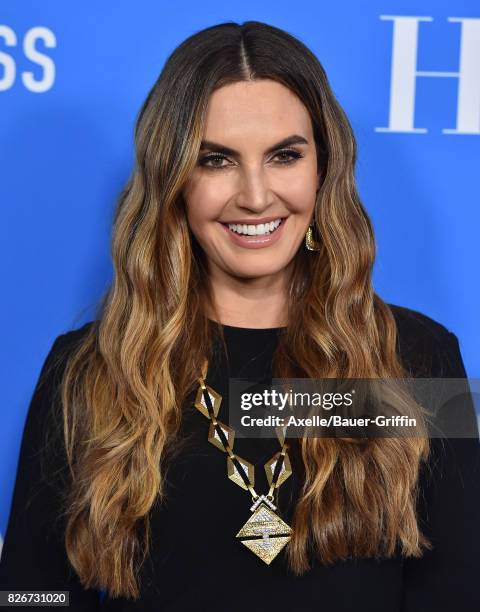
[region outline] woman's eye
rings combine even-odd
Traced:
[[[291,149],[284,149],[286,150],[279,151],[275,156],[275,157],[282,156],[286,156],[290,159],[287,159],[283,158],[283,161],[279,162],[282,164],[286,164],[291,163],[297,159],[298,159],[304,156],[299,152],[295,150]]]
[[[200,164],[201,166],[205,166],[208,168],[218,169],[222,169],[227,166],[225,166],[214,163],[210,165],[209,162],[221,162],[227,158],[222,155],[216,154],[212,154],[214,155],[208,155],[200,159]]]

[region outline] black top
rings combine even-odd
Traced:
[[[190,404],[186,406],[182,430],[188,441],[167,470],[167,503],[152,510],[151,552],[141,571],[141,600],[101,599],[97,591],[83,590],[67,560],[62,539],[62,521],[55,518],[58,508],[56,488],[65,465],[62,442],[52,444],[51,472],[42,475],[38,458],[45,425],[63,361],[46,375],[45,383],[35,389],[25,425],[10,516],[0,566],[0,589],[70,590],[70,606],[72,610],[241,611],[263,612],[268,610],[402,612],[474,611],[480,609],[478,581],[480,574],[480,447],[478,439],[431,440],[433,449],[427,468],[421,471],[420,526],[435,546],[420,559],[354,559],[325,567],[316,563],[309,573],[297,578],[287,570],[283,551],[267,566],[234,536],[250,515],[251,495],[226,477],[226,455],[206,440],[210,421]],[[399,330],[399,352],[412,377],[466,377],[456,336],[434,320],[408,309],[391,305]],[[228,373],[222,360],[212,362],[206,382],[226,398],[228,394],[228,377],[267,378],[279,329],[250,329],[224,326],[231,363]],[[266,493],[267,485],[263,465],[280,448],[277,439],[248,440],[241,437],[235,441],[234,451],[255,465],[255,489]],[[279,489],[279,512],[288,523],[300,482],[298,469]],[[43,367],[43,374],[64,348],[80,339],[90,323],[57,338]],[[61,453],[53,453],[53,448],[62,448]],[[219,419],[226,422],[221,409]]]

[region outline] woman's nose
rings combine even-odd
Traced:
[[[273,201],[273,194],[268,179],[264,170],[259,167],[245,169],[241,174],[239,187],[236,200],[238,206],[249,209],[253,211],[260,212],[269,206]]]

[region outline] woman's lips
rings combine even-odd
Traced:
[[[220,223],[223,229],[229,236],[233,243],[244,248],[257,249],[270,246],[279,240],[283,232],[283,229],[288,217],[283,219],[281,223],[277,228],[277,229],[268,235],[250,235],[238,234],[230,229],[224,224]]]

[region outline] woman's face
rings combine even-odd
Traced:
[[[317,174],[317,158],[310,115],[300,99],[283,85],[271,80],[232,83],[215,91],[209,101],[204,135],[198,162],[183,191],[189,226],[207,256],[210,273],[221,272],[240,278],[251,278],[275,275],[285,270],[304,240],[306,230],[312,218],[319,178]]]

